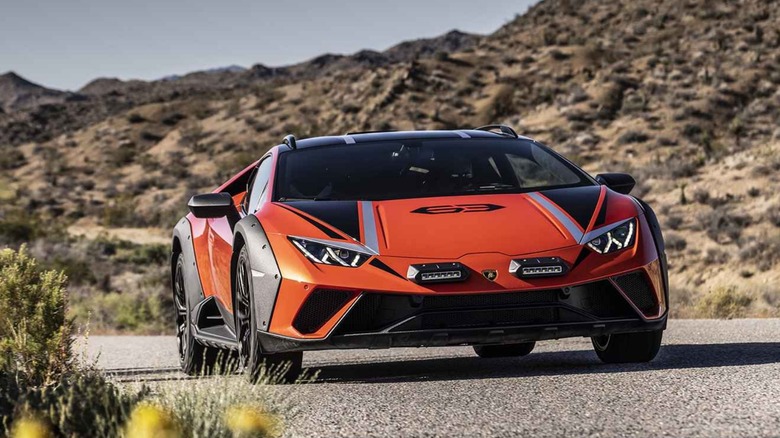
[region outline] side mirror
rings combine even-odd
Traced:
[[[201,219],[218,218],[225,217],[236,213],[236,209],[231,196],[227,193],[207,193],[193,196],[188,203],[188,207],[194,216]]]
[[[629,194],[637,183],[631,175],[623,173],[604,173],[596,175],[596,181],[603,185],[605,185],[616,192],[624,194]]]

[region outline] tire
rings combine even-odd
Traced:
[[[527,342],[525,343],[495,345],[477,345],[473,346],[474,351],[479,357],[484,358],[518,357],[527,355],[531,353],[535,346],[535,342]]]
[[[249,263],[248,250],[244,245],[239,251],[236,267],[234,290],[234,306],[236,317],[236,325],[239,341],[239,357],[250,382],[257,383],[262,381],[273,383],[294,383],[302,373],[302,352],[291,352],[271,354],[262,352],[262,347],[259,339],[253,303],[252,288]]]
[[[176,323],[177,341],[181,370],[188,375],[207,375],[227,370],[227,361],[230,357],[229,352],[217,348],[207,347],[199,343],[194,336],[191,318],[190,305],[183,278],[184,256],[180,253],[177,257],[173,285],[174,303],[176,314]]]
[[[660,348],[662,339],[663,330],[657,330],[646,332],[617,334],[595,337],[591,337],[595,352],[601,361],[607,363],[627,363],[648,362],[655,358]]]

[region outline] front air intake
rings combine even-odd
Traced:
[[[646,276],[643,272],[635,272],[617,277],[613,277],[613,281],[633,304],[646,316],[653,316],[658,314],[659,306],[655,294]]]
[[[329,320],[348,302],[352,295],[350,292],[339,290],[333,290],[319,289],[310,294],[293,321],[293,327],[303,334],[310,334],[315,332],[319,329]]]

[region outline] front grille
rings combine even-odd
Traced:
[[[620,276],[613,279],[618,286],[642,313],[648,316],[653,315],[658,313],[659,307],[654,293],[648,280],[643,272],[636,272]]]
[[[320,289],[311,293],[297,314],[293,322],[293,327],[301,333],[306,334],[314,333],[321,327],[341,309],[350,298],[351,294],[348,292],[340,290],[328,290]]]
[[[569,288],[566,292],[559,289],[500,293],[468,294],[411,295],[364,293],[335,330],[335,334],[367,333],[391,329],[391,331],[443,329],[452,328],[518,326],[535,324],[577,322],[592,320],[636,318],[636,313],[608,280]]]
[[[518,306],[531,304],[550,303],[557,302],[559,290],[543,290],[541,291],[532,291],[517,293],[499,293],[467,295],[453,295],[425,296],[423,303],[423,310],[429,310],[456,308],[468,308]]]

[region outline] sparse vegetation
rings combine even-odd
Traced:
[[[39,385],[51,382],[70,370],[73,366],[71,348],[73,329],[72,323],[67,315],[68,307],[68,297],[65,287],[66,278],[62,272],[42,270],[23,245],[19,251],[5,249],[0,251],[0,306],[3,310],[0,314],[0,372],[16,378],[27,384]]]
[[[740,291],[733,287],[720,287],[711,291],[702,297],[696,305],[697,314],[701,317],[706,318],[712,318],[729,319],[743,317],[746,313],[748,307],[753,302],[754,298]]]
[[[153,395],[146,387],[118,386],[92,367],[76,362],[72,351],[73,327],[66,314],[69,295],[64,287],[65,277],[61,272],[41,270],[23,248],[18,251],[7,249],[0,251],[0,304],[4,310],[0,315],[0,434],[17,436],[110,437],[122,436],[255,437],[278,436],[283,431],[278,410],[286,407],[266,390],[264,384],[276,382],[278,375],[263,375],[258,385],[247,385],[242,381],[224,377],[216,377],[195,388],[188,384],[161,388]]]

